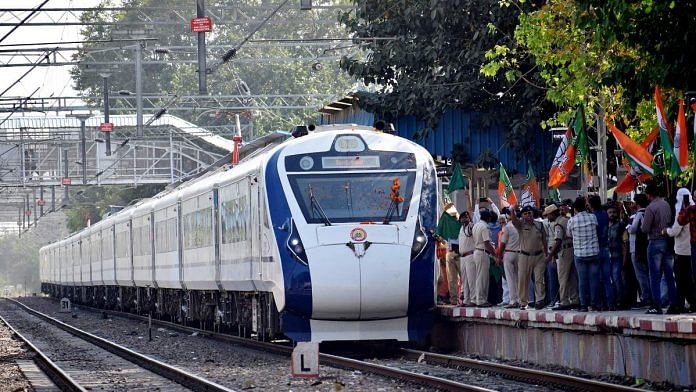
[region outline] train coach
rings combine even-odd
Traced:
[[[288,140],[233,167],[227,166],[131,206],[63,240],[40,249],[42,290],[56,297],[68,297],[78,303],[139,313],[152,313],[155,317],[269,339],[282,334],[296,341],[369,340],[419,340],[429,333],[431,314],[435,301],[435,241],[431,237],[436,225],[438,202],[437,181],[433,159],[425,149],[408,140],[355,125],[321,126],[306,135]]]

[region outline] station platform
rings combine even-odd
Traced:
[[[543,366],[561,366],[597,375],[608,374],[646,379],[656,382],[667,382],[677,386],[696,386],[696,314],[666,315],[648,315],[642,310],[607,312],[592,312],[506,309],[497,307],[489,308],[444,306],[437,306],[437,320],[433,333],[433,345],[444,351],[455,351],[509,360],[520,360]]]

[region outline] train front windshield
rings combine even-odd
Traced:
[[[308,223],[326,223],[327,219],[330,223],[363,222],[403,221],[406,217],[413,192],[415,177],[415,171],[396,172],[327,173],[317,174],[292,174],[288,175],[295,197]],[[396,178],[399,184],[399,196],[404,200],[396,203],[390,195]]]

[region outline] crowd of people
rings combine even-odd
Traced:
[[[447,205],[436,230],[440,268],[438,283],[438,303],[469,307],[502,306],[506,308],[594,311],[608,311],[641,308],[650,314],[696,312],[696,207],[694,197],[688,189],[680,188],[669,204],[656,184],[648,184],[644,192],[635,195],[632,201],[610,201],[603,205],[599,196],[580,197],[536,209],[531,206],[498,209],[490,199],[476,205],[475,210],[458,213],[451,203]]]

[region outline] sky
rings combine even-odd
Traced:
[[[76,92],[72,88],[72,83],[69,72],[71,66],[61,67],[37,67],[3,96],[8,97],[24,97],[30,95],[37,87],[41,88],[33,97],[63,96],[75,96]],[[36,26],[21,26],[3,41],[0,45],[28,43],[77,41],[82,39],[79,33],[81,26],[58,26],[52,27]],[[0,92],[3,91],[29,69],[29,67],[2,68],[2,77],[0,77]],[[93,7],[98,4],[99,0],[50,0],[43,8]],[[41,4],[44,0],[0,0],[1,9],[16,8],[33,8]],[[50,22],[47,13],[35,13],[30,22]],[[18,23],[17,19],[4,12],[0,12],[0,21],[4,23]],[[16,58],[12,59],[5,53],[0,53],[3,64],[9,62],[28,62],[23,58]],[[55,20],[74,20],[73,16],[52,12],[51,14]],[[0,37],[4,36],[13,27],[0,27]],[[17,13],[20,20],[26,16],[27,12]],[[0,49],[8,49],[6,46]]]

